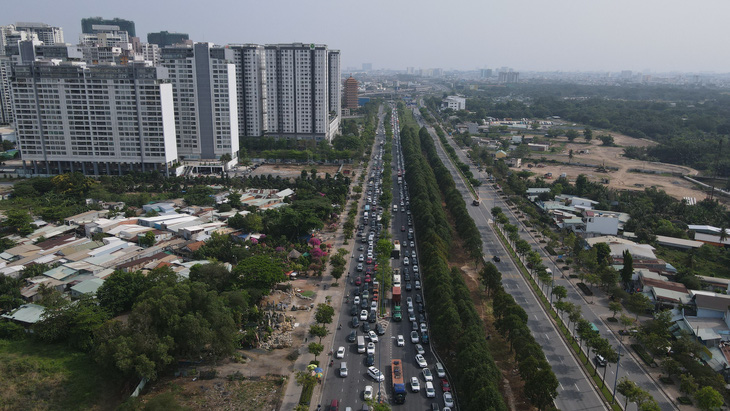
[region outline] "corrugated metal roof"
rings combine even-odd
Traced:
[[[26,304],[21,306],[14,311],[9,314],[5,314],[0,317],[27,324],[34,324],[40,320],[42,316],[45,311],[45,307],[39,305],[33,304]]]

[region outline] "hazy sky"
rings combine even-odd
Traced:
[[[29,20],[63,27],[66,42],[77,43],[81,17],[100,16],[107,18],[119,17],[135,21],[137,33],[145,42],[147,32],[164,30],[187,32],[193,41],[208,41],[218,43],[284,43],[289,42],[322,43],[341,51],[343,71],[370,61],[374,68],[403,69],[407,67],[457,69],[512,67],[517,70],[572,71],[699,71],[730,72],[730,56],[728,52],[730,0],[417,0],[264,0],[214,1],[130,0],[111,2],[100,0],[36,0],[31,2],[5,1],[0,12],[0,25]]]

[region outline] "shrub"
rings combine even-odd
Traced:
[[[618,319],[614,317],[608,317],[606,320],[609,322],[618,322]]]
[[[314,388],[316,384],[316,382],[312,382],[308,381],[304,384],[300,397],[299,404],[309,405],[310,404]]]
[[[646,365],[651,366],[653,365],[653,361],[651,357],[640,344],[632,344],[631,347],[639,356],[645,363]]]
[[[557,255],[557,254],[553,248],[549,246],[548,245],[545,249],[549,254],[553,256]],[[543,240],[539,241],[542,243],[545,243],[545,241]]]
[[[286,358],[291,361],[296,361],[298,358],[300,354],[298,350],[295,350],[288,354]]]
[[[660,382],[664,383],[662,384],[667,384],[669,385],[674,384],[673,380],[669,377],[665,376],[663,376],[659,378]]]
[[[689,397],[687,397],[681,396],[683,397],[678,397],[677,400],[680,404],[685,405],[692,405],[693,403]]]

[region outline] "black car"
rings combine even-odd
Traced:
[[[372,354],[367,354],[365,362],[366,362],[366,366],[373,366],[375,362],[374,355]]]
[[[405,287],[406,291],[411,291],[412,289],[412,285],[410,281],[408,282],[406,282],[406,286]]]
[[[412,233],[408,233],[407,235],[407,239],[409,240],[413,240],[414,238],[413,234]]]
[[[372,323],[376,323],[377,321],[377,317],[375,312],[373,311],[372,310],[368,316],[368,322]]]
[[[381,336],[385,334],[386,331],[384,327],[379,323],[377,323],[376,326],[376,333]]]
[[[350,315],[352,316],[356,316],[358,314],[359,310],[357,306],[355,305],[353,305],[350,310]]]
[[[361,302],[361,308],[363,309],[367,309],[369,305],[367,299],[363,299]]]
[[[357,332],[358,331],[354,330],[348,335],[347,340],[350,343],[354,343],[356,340],[357,336]]]
[[[404,275],[403,280],[407,282],[410,281],[410,274],[406,272],[405,274],[404,272]]]
[[[359,319],[355,316],[353,316],[351,321],[351,325],[353,328],[357,328],[359,325]]]
[[[502,261],[501,260],[500,257],[495,255],[494,257],[493,255],[493,261],[498,262]]]
[[[419,313],[423,313],[425,311],[424,308],[423,304],[418,304],[418,311]]]
[[[361,291],[359,287],[355,287],[354,291],[354,295],[357,296],[359,296],[361,293]]]
[[[420,292],[418,295],[417,293],[415,299],[416,303],[422,303],[422,300],[423,302]]]
[[[362,329],[364,333],[368,333],[370,330],[370,326],[368,322],[363,322],[362,325]]]

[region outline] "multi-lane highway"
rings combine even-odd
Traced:
[[[334,352],[332,362],[324,377],[324,385],[319,403],[328,406],[337,399],[339,410],[363,410],[365,406],[366,387],[372,387],[372,397],[396,405],[391,374],[391,360],[401,359],[406,392],[405,403],[397,406],[403,409],[426,410],[437,404],[440,409],[445,409],[444,392],[436,368],[437,360],[424,336],[427,332],[428,324],[419,275],[416,271],[418,256],[415,233],[411,222],[409,196],[404,178],[398,176],[399,171],[404,169],[400,144],[397,112],[393,111],[393,124],[384,125],[381,113],[372,161],[372,167],[362,194],[367,197],[365,203],[369,208],[367,217],[361,212],[357,242],[350,267],[345,296],[338,315],[341,327],[334,335],[332,347],[325,348]],[[370,318],[374,290],[372,276],[366,279],[369,271],[373,274],[375,256],[368,253],[376,249],[375,244],[386,230],[401,244],[400,256],[390,260],[393,269],[399,269],[402,292],[402,321],[394,320],[391,290],[380,290],[379,296],[385,308],[384,314],[375,318]],[[392,170],[392,181],[381,181],[381,172],[383,165],[383,150],[381,144],[385,138],[385,126],[392,127],[394,132]],[[378,342],[374,343],[374,355],[358,352],[358,344],[364,342],[366,346],[371,340],[363,327],[376,331]],[[393,199],[391,204],[379,204],[381,184],[393,184]],[[392,215],[390,227],[380,227],[378,216],[387,209]],[[368,370],[370,366],[377,368],[384,377],[379,383]],[[421,350],[426,367],[417,363],[417,350]],[[432,397],[427,397],[427,380],[433,384]],[[414,376],[418,384],[419,391],[414,392],[410,382]],[[343,358],[335,358],[340,347],[344,348]],[[346,364],[347,376],[342,377],[342,362]],[[357,306],[353,303],[356,297],[360,300]],[[408,300],[413,303],[410,313]],[[398,341],[400,335],[403,341],[401,346]],[[415,341],[411,335],[415,329]],[[362,297],[366,290],[367,298]],[[353,318],[357,318],[357,327]]]
[[[560,384],[555,404],[559,409],[570,410],[602,410],[607,409],[603,401],[561,337],[529,286],[514,264],[508,257],[506,251],[489,224],[491,201],[483,201],[479,207],[469,207],[469,211],[482,235],[484,245],[483,252],[489,258],[496,255],[502,257],[500,262],[496,264],[502,274],[502,283],[505,289],[529,315],[528,326],[536,340],[543,348],[547,359],[551,365]],[[443,150],[433,128],[427,127],[435,141],[440,159],[450,171],[455,180],[456,186],[464,196],[467,204],[471,204],[468,189]],[[421,126],[425,124],[418,111],[414,109],[414,115]],[[488,194],[484,193],[481,199],[487,198]]]
[[[541,315],[542,309],[525,281],[508,258],[503,258],[501,263],[496,263],[502,273],[505,289],[512,294],[520,305],[528,311],[532,324],[528,323],[535,337],[541,345],[560,383],[559,393],[556,403],[560,409],[593,409],[585,407],[593,406],[597,408],[601,401],[591,384],[583,372],[578,372],[579,366],[548,318]],[[490,257],[496,255],[507,257],[506,252],[488,223],[491,217],[491,207],[501,207],[510,220],[510,223],[522,228],[520,235],[543,257],[543,263],[555,273],[554,285],[562,285],[569,291],[567,300],[582,307],[583,317],[597,326],[602,337],[606,338],[618,351],[620,342],[614,334],[605,326],[597,312],[599,307],[589,303],[581,297],[580,292],[570,281],[561,275],[561,271],[543,250],[538,242],[514,215],[509,207],[491,184],[484,184],[476,190],[482,202],[479,207],[471,207],[470,212],[481,232],[485,246],[485,256]],[[633,356],[627,355],[627,347],[623,346],[618,373],[618,380],[625,376],[650,393],[658,403],[662,410],[673,410],[677,409],[653,380],[642,369]],[[471,199],[468,189],[447,158],[433,129],[428,128],[438,148],[440,158],[451,172],[460,191],[469,204]],[[606,382],[611,388],[616,380],[617,366],[609,363],[606,373]],[[461,161],[468,164],[470,161],[461,149],[455,149]],[[482,181],[486,181],[488,174],[472,170],[475,176]],[[420,113],[414,111],[414,115],[420,119]],[[635,409],[635,405],[630,405],[627,409]],[[569,355],[570,361],[565,360]]]

